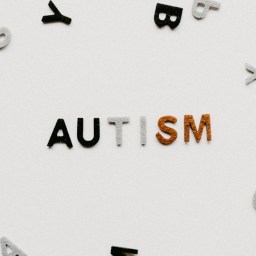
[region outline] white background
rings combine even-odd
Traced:
[[[9,28],[12,33],[12,42],[0,52],[0,236],[6,236],[30,256],[67,256],[74,255],[109,256],[111,245],[139,249],[139,256],[254,256],[256,252],[256,212],[252,206],[252,198],[256,188],[256,82],[246,87],[245,80],[250,74],[243,68],[246,62],[256,67],[256,0],[221,0],[222,4],[220,11],[211,11],[204,20],[195,20],[191,13],[192,0],[163,0],[159,3],[182,7],[184,11],[180,26],[174,32],[167,27],[160,29],[155,25],[153,18],[157,1],[147,0],[74,0],[59,0],[53,1],[61,12],[73,19],[70,26],[59,23],[44,25],[41,21],[42,16],[52,14],[47,1],[23,0],[2,0],[0,7],[0,24]],[[202,114],[211,114],[213,140],[208,144],[204,130],[202,141],[197,145],[192,135],[190,144],[184,144],[183,118],[185,114],[192,114],[198,126]],[[178,132],[178,140],[170,146],[160,145],[155,138],[158,118],[165,115],[177,116],[178,122],[173,126]],[[76,124],[78,116],[85,118],[85,139],[92,138],[93,117],[101,117],[101,139],[93,149],[83,148],[76,139]],[[51,150],[46,146],[58,118],[64,118],[74,146],[70,151],[65,145],[55,145]],[[123,129],[123,146],[118,148],[115,144],[115,128],[107,123],[107,117],[129,116],[131,120]],[[148,145],[141,148],[139,141],[139,118],[142,114],[147,117],[148,129]]]

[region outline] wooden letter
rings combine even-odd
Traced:
[[[189,129],[191,128],[197,143],[199,143],[201,139],[204,127],[205,125],[206,127],[207,137],[207,141],[211,141],[212,137],[211,136],[211,125],[210,116],[209,114],[206,114],[202,115],[199,127],[199,129],[197,130],[193,116],[194,115],[185,115],[184,118],[184,140],[185,142],[189,142],[190,140],[190,134]]]
[[[166,145],[170,145],[171,144],[176,140],[178,135],[175,129],[173,129],[165,125],[166,122],[174,123],[174,125],[177,121],[176,117],[170,116],[163,116],[165,117],[161,117],[158,122],[158,126],[160,130],[170,135],[171,137],[167,139],[165,138],[158,132],[156,135],[157,140],[162,144]]]

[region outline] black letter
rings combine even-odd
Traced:
[[[80,143],[85,147],[92,147],[97,144],[100,138],[100,119],[98,118],[94,118],[94,136],[92,140],[90,141],[88,141],[84,140],[83,135],[83,118],[78,118],[77,129],[77,138]]]
[[[138,254],[138,250],[134,249],[125,248],[117,247],[112,246],[111,249],[111,254],[114,256],[124,256],[126,254],[132,254],[136,255]]]
[[[154,19],[155,22],[158,27],[162,27],[166,25],[167,25],[172,29],[176,28],[180,23],[182,15],[183,9],[178,7],[175,7],[157,3],[155,12]],[[162,13],[166,14],[166,16],[164,20],[160,20],[159,15]],[[171,20],[171,16],[175,16],[177,20],[173,21]]]
[[[64,143],[70,148],[74,147],[73,146],[66,127],[65,123],[63,119],[58,119],[51,136],[49,142],[48,141],[48,146],[51,147],[56,143]],[[63,134],[63,136],[59,136],[57,135],[59,130],[62,130]]]
[[[72,22],[71,18],[65,16],[61,14],[61,13],[57,8],[51,0],[48,5],[49,5],[50,9],[55,13],[55,15],[51,15],[43,16],[42,21],[44,23],[57,22],[59,22],[57,21],[62,22],[68,25]]]

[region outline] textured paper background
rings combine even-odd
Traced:
[[[9,28],[13,35],[11,44],[0,52],[0,199],[1,203],[0,220],[0,235],[8,237],[30,256],[65,256],[76,255],[109,256],[111,245],[136,248],[141,256],[228,256],[252,256],[256,254],[256,213],[251,205],[256,186],[256,83],[246,86],[244,81],[249,75],[243,66],[247,62],[256,67],[256,2],[252,0],[223,0],[220,11],[211,11],[205,20],[199,21],[191,16],[192,0],[164,0],[160,3],[184,7],[183,17],[180,25],[174,32],[168,28],[158,29],[153,20],[156,1],[140,0],[77,1],[59,0],[53,1],[62,13],[74,19],[71,26],[60,24],[43,25],[40,20],[43,15],[51,14],[47,1],[23,0],[2,0],[0,8],[0,24]],[[202,113],[211,113],[213,143],[207,144],[205,135],[198,146],[193,139],[189,145],[183,145],[183,114],[193,114],[198,124]],[[177,117],[178,140],[171,146],[165,147],[156,141],[157,121],[162,115],[173,115]],[[86,138],[92,137],[93,117],[101,117],[101,139],[98,145],[91,149],[83,149],[76,139],[76,124],[78,116],[85,118]],[[65,118],[74,147],[70,151],[63,145],[56,146],[50,150],[46,146],[57,118]],[[115,146],[115,128],[107,123],[107,116],[129,116],[132,122],[123,129],[123,145],[120,149]],[[140,115],[146,115],[148,124],[148,143],[146,147],[140,147],[139,119]]]

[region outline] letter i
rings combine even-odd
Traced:
[[[144,117],[140,117],[140,141],[142,146],[146,145],[147,140],[146,129],[146,117],[142,116]]]

